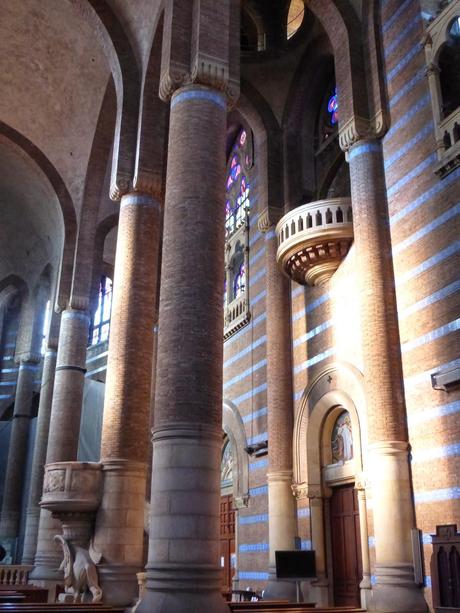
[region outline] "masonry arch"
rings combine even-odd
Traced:
[[[294,426],[294,490],[298,498],[308,497],[310,502],[311,532],[312,547],[316,552],[318,580],[314,596],[319,603],[330,606],[334,603],[333,556],[330,519],[331,501],[335,489],[344,486],[354,487],[359,507],[359,528],[356,533],[363,576],[359,583],[361,603],[368,603],[371,588],[364,470],[367,461],[362,451],[367,448],[367,436],[366,403],[363,376],[352,364],[342,362],[329,364],[304,392]],[[353,437],[353,460],[339,464],[332,464],[330,455],[331,435],[338,417],[345,412],[349,415]]]

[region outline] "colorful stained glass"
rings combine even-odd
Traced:
[[[234,298],[236,298],[244,292],[246,283],[246,275],[245,266],[243,262],[239,268],[234,280]]]
[[[247,168],[249,163],[250,158],[248,154],[245,150],[248,142],[248,136],[246,130],[241,130],[236,142],[236,144],[230,159],[226,183],[227,194],[226,209],[226,221],[225,223],[227,235],[232,233],[243,224],[250,205],[249,194],[249,186],[246,177],[243,173],[243,168]]]
[[[330,121],[332,125],[336,124],[338,120],[338,110],[339,106],[338,103],[337,90],[335,89],[333,94],[330,98],[328,102],[327,109],[330,115]]]

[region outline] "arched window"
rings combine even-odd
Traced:
[[[224,488],[232,485],[233,479],[233,450],[229,439],[227,438],[224,444],[222,452],[221,465],[221,487]]]
[[[249,298],[247,290],[247,281],[249,261],[249,218],[252,194],[251,187],[252,168],[253,164],[252,133],[244,127],[234,132],[234,143],[230,151],[227,168],[225,208],[226,212],[225,225],[226,236],[225,255],[224,314],[224,340],[249,322],[250,317],[249,308]]]
[[[245,172],[251,163],[250,154],[248,148],[248,136],[246,130],[242,128],[237,139],[231,155],[227,174],[226,187],[227,198],[226,203],[226,233],[228,237],[243,224],[249,211],[250,205],[250,187]]]
[[[332,137],[336,136],[338,132],[339,111],[339,95],[333,75],[328,86],[324,93],[319,109],[315,132],[315,150],[322,149],[330,142],[336,141]]]
[[[93,345],[104,341],[108,339],[109,334],[112,300],[112,280],[106,276],[102,276],[99,286],[98,303],[94,316],[92,330],[91,344]]]
[[[460,16],[456,16],[453,21],[449,24],[446,40],[439,54],[439,61],[440,79],[442,99],[442,108],[443,116],[447,117],[455,111],[460,105],[460,72],[459,68],[460,64]]]

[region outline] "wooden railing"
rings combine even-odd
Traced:
[[[33,566],[25,565],[0,565],[0,585],[9,585],[13,586],[18,585],[26,585],[28,582],[28,577],[29,573],[33,568]]]

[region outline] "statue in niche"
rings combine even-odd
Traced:
[[[231,445],[229,440],[227,440],[222,453],[221,468],[221,482],[224,486],[228,484],[232,481],[233,471],[233,453]]]
[[[353,439],[351,421],[349,413],[347,411],[343,411],[339,416],[336,421],[332,431],[331,442],[333,463],[341,463],[353,459]]]

